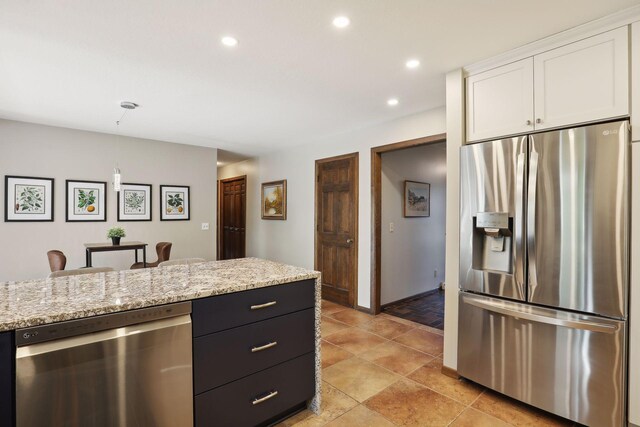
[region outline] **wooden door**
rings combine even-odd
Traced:
[[[322,297],[328,300],[354,307],[357,285],[357,257],[358,183],[358,153],[347,155],[316,161],[316,213],[315,268],[322,273]]]
[[[629,100],[628,31],[626,26],[604,33],[539,54],[534,57],[535,93],[535,130],[552,128],[616,117],[625,116],[629,113]]]
[[[467,77],[466,82],[466,103],[467,141],[481,140],[519,133],[525,133],[533,130],[534,103],[533,94],[533,58],[528,58]]]
[[[246,256],[246,176],[237,177],[221,180],[220,185],[220,239],[219,258],[223,260],[227,259],[242,258]]]

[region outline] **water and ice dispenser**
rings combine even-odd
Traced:
[[[478,212],[473,218],[473,269],[478,270],[496,271],[508,273],[512,273],[513,267],[512,247],[513,241],[513,218],[508,213],[498,212]]]

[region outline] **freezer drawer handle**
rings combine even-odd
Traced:
[[[277,341],[274,341],[267,344],[261,346],[253,347],[251,348],[251,352],[254,353],[258,352],[274,347],[278,344]]]
[[[251,310],[255,310],[269,307],[275,305],[276,305],[277,301],[270,301],[272,302],[263,303],[265,304],[251,305],[250,308]]]
[[[278,391],[277,390],[273,390],[268,394],[260,398],[255,398],[252,403],[254,405],[256,405],[264,402],[278,395]]]
[[[487,302],[464,297],[463,302],[477,307],[483,309],[511,317],[564,327],[569,328],[586,330],[596,332],[614,334],[619,328],[614,325],[608,325],[582,320],[572,320],[555,318],[533,313],[529,313],[511,309],[498,302]]]

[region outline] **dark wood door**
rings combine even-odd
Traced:
[[[221,180],[220,191],[221,195],[220,199],[221,201],[220,216],[221,220],[220,229],[221,242],[220,247],[220,259],[228,259],[241,258],[246,256],[246,176],[238,177]]]
[[[358,153],[316,161],[316,233],[315,268],[322,273],[322,297],[328,300],[353,307],[355,303],[355,299],[357,279],[357,266],[358,174]]]

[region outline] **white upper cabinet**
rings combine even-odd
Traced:
[[[631,94],[632,98],[631,103],[631,108],[632,140],[640,143],[640,22],[634,22],[631,27],[632,35],[631,58],[631,77],[632,90]]]
[[[534,61],[535,113],[535,130],[557,127],[627,115],[629,114],[629,105],[628,42],[627,27],[622,27],[615,30],[588,38],[535,56]]]
[[[466,77],[466,113],[467,141],[478,141],[551,128],[562,127],[629,115],[629,53],[628,30],[626,26],[559,47],[522,60]],[[636,127],[640,128],[640,93],[640,80],[636,75],[634,84],[636,109],[638,113],[634,118]],[[640,130],[636,130],[634,139],[640,139]],[[640,34],[639,22],[633,25]],[[633,71],[640,76],[640,72]]]
[[[466,116],[467,140],[472,141],[486,139],[496,136],[527,132],[533,130],[533,58],[526,59],[470,76],[466,80]]]

